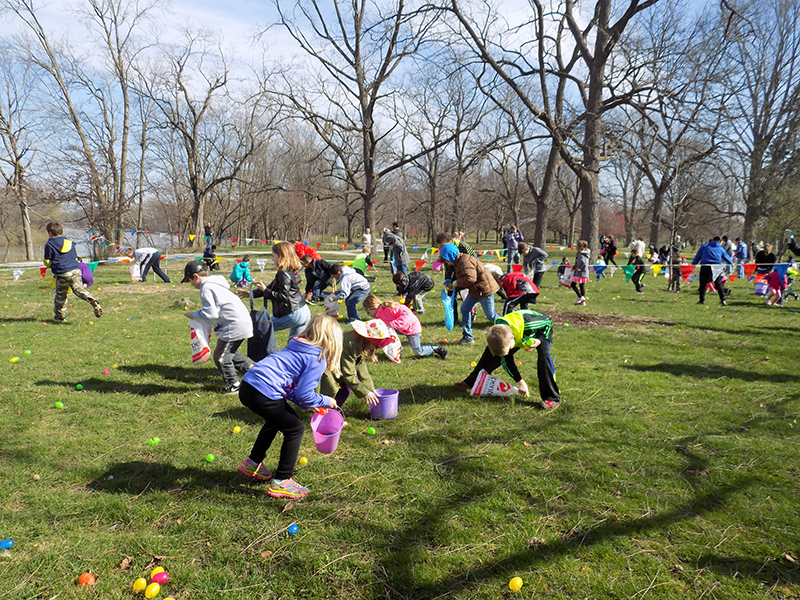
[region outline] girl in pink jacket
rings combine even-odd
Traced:
[[[435,345],[421,346],[420,336],[422,327],[418,317],[407,307],[391,300],[387,300],[382,303],[376,295],[370,294],[363,299],[362,306],[370,318],[377,318],[385,322],[389,327],[406,336],[414,354],[420,358],[430,356],[434,354],[445,360],[449,354],[445,346]]]

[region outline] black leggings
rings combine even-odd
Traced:
[[[251,411],[265,419],[265,423],[258,435],[251,451],[249,458],[257,464],[262,462],[275,437],[279,431],[283,433],[284,438],[281,448],[278,466],[274,474],[275,479],[281,480],[291,478],[293,474],[304,432],[304,425],[295,412],[285,399],[274,400],[266,397],[251,385],[243,381],[239,391],[240,402]]]
[[[576,282],[572,282],[571,285],[572,290],[577,294],[579,298],[581,297],[585,297],[585,284],[583,283],[577,284]]]

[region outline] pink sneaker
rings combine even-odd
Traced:
[[[238,472],[247,477],[262,481],[271,481],[274,474],[261,463],[257,464],[247,457],[237,468]]]

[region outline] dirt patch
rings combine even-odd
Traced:
[[[543,313],[552,319],[554,324],[562,326],[566,324],[581,328],[590,328],[601,327],[615,329],[625,325],[654,325],[672,327],[675,323],[656,318],[635,316],[624,316],[609,314],[604,314],[577,312],[572,312],[553,310],[547,310]]]

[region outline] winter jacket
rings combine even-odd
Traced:
[[[341,376],[335,377],[329,369],[325,371],[320,381],[319,390],[325,396],[335,396],[340,389],[347,387],[359,398],[364,398],[376,389],[368,369],[368,364],[363,355],[360,346],[356,343],[357,333],[353,330],[343,331],[343,346],[340,364]]]
[[[630,256],[627,265],[635,264],[637,268],[634,271],[632,275],[637,273],[644,274],[646,271],[644,260],[641,256],[634,256]]]
[[[456,247],[458,252],[472,256],[476,258],[478,257],[477,252],[467,243],[460,239],[458,242],[451,242]],[[455,267],[448,264],[445,264],[444,272],[445,280],[451,280],[455,279]]]
[[[508,232],[505,236],[505,245],[508,250],[517,250],[520,242],[524,241],[524,238],[522,234],[518,232]]]
[[[755,255],[755,261],[758,265],[755,271],[757,273],[764,274],[768,273],[774,269],[774,265],[777,261],[776,257],[774,253],[766,253],[763,249]]]
[[[693,265],[702,264],[700,265],[719,264],[732,264],[732,259],[724,250],[718,241],[711,241],[701,246],[698,250],[692,262]]]
[[[411,261],[404,242],[402,238],[388,231],[383,233],[384,248],[388,244],[391,248],[396,268],[407,264]]]
[[[787,286],[786,279],[779,274],[777,270],[774,270],[767,274],[764,278],[767,284],[770,289],[779,290],[785,290]]]
[[[248,282],[251,282],[253,279],[250,273],[249,267],[249,263],[244,261],[235,264],[233,268],[232,272],[229,278],[233,283],[237,283],[243,279]]]
[[[191,313],[191,318],[195,318],[208,321],[213,325],[214,332],[222,341],[233,341],[247,339],[253,336],[253,326],[248,310],[239,298],[231,291],[228,281],[221,275],[212,275],[201,278],[200,291],[202,308]]]
[[[272,300],[273,317],[282,317],[302,308],[305,304],[304,296],[299,287],[299,275],[295,272],[289,272],[282,270],[278,270],[276,275],[272,282],[268,285],[264,291],[257,288],[253,288],[253,296],[257,298],[263,296],[265,300]]]
[[[499,285],[493,276],[478,259],[464,254],[459,254],[455,261],[455,266],[456,276],[455,285],[460,288],[468,290],[471,297],[480,299],[493,295],[499,290]]]
[[[403,335],[409,335],[420,334],[422,330],[421,322],[417,316],[405,305],[399,304],[391,307],[379,306],[376,312],[376,318],[384,321],[387,325]]]
[[[300,259],[305,255],[309,255],[316,260],[321,258],[317,250],[308,245],[301,242],[295,242],[294,246],[297,255]]]
[[[523,295],[533,293],[538,294],[540,289],[526,276],[522,273],[514,272],[506,275],[501,279],[502,291],[509,300]]]
[[[44,264],[51,268],[53,275],[57,275],[70,272],[76,269],[79,269],[76,252],[72,241],[62,236],[58,236],[49,239],[45,245],[44,252]]]
[[[584,250],[577,253],[573,270],[573,277],[589,277],[590,257],[590,250]]]
[[[135,250],[134,255],[134,260],[140,267],[144,267],[150,261],[153,256],[157,254],[160,259],[160,250],[150,247],[145,248],[140,248]]]
[[[286,399],[305,409],[330,406],[331,398],[318,393],[315,390],[327,366],[320,347],[291,338],[286,347],[278,352],[269,355],[249,369],[241,379],[255,388],[266,397],[275,400]]]
[[[544,262],[549,256],[543,249],[536,247],[530,247],[528,252],[523,257],[523,267],[526,272],[530,272],[532,270],[536,273],[546,271]]]
[[[421,293],[428,292],[434,289],[435,284],[433,278],[429,275],[425,273],[414,271],[403,277],[402,281],[396,284],[396,290],[399,295],[410,297],[414,297]]]

